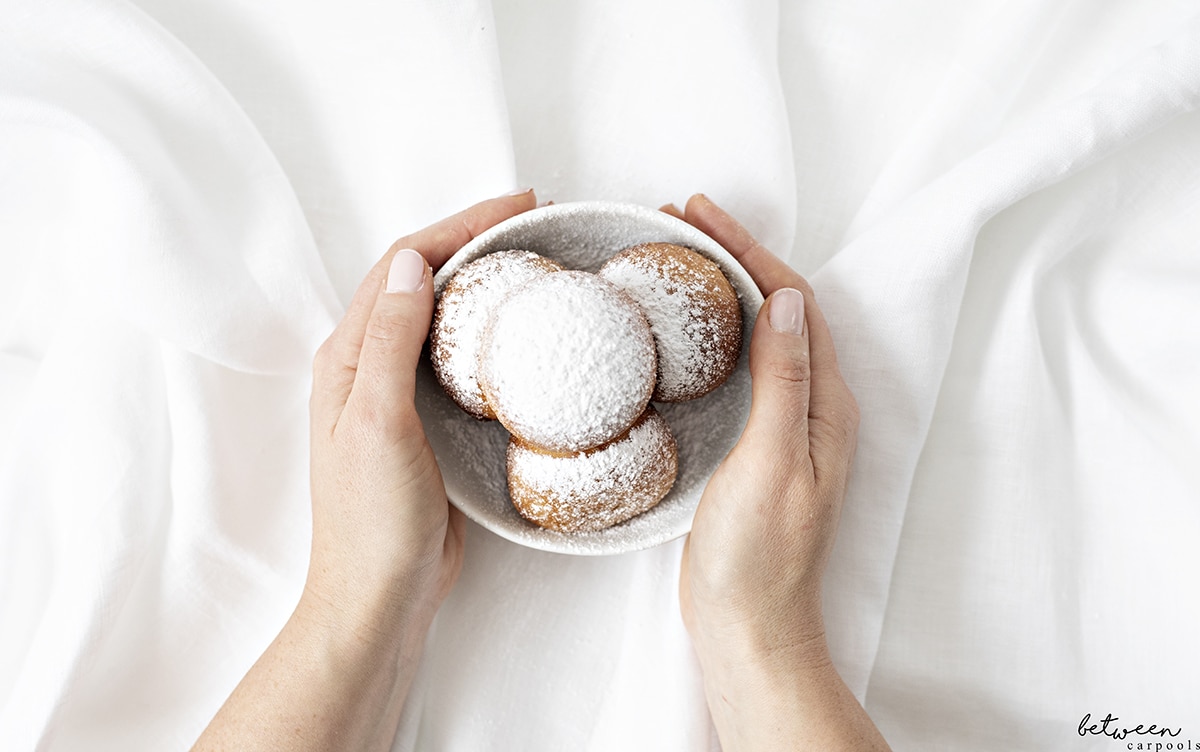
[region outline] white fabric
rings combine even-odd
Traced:
[[[1083,714],[1170,726],[1200,743],[1196,642],[1200,470],[1200,9],[1190,2],[919,1],[914,3],[633,0],[288,3],[283,0],[9,0],[0,30],[0,747],[10,750],[186,749],[286,618],[301,587],[308,545],[306,410],[309,359],[366,269],[394,238],[482,198],[526,185],[557,201],[601,197],[657,205],[703,189],[813,281],[864,415],[855,474],[826,587],[827,621],[838,667],[897,750],[1125,749],[1123,742],[1076,733]],[[464,575],[437,619],[397,740],[397,750],[706,750],[716,746],[675,594],[681,541],[632,555],[586,560],[524,550],[471,526]]]

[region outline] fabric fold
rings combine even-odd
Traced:
[[[16,0],[0,27],[0,736],[16,749],[186,749],[286,619],[302,584],[310,540],[306,411],[311,357],[365,273],[395,239],[480,199],[530,185],[542,200],[615,199],[656,206],[705,191],[812,282],[863,416],[856,465],[826,586],[826,621],[836,664],[897,749],[1091,749],[1075,728],[1085,711],[1196,730],[1191,632],[1200,607],[1184,575],[1194,570],[1200,417],[1193,396],[1199,358],[1195,203],[1200,199],[1200,17],[1187,5],[918,0],[902,7],[848,3],[523,2],[293,4],[282,0]],[[680,542],[599,560],[522,549],[471,524],[463,576],[436,619],[403,718],[395,749],[716,749],[697,665],[677,608]]]
[[[977,235],[988,220],[1007,207],[1075,173],[1198,107],[1200,91],[1200,35],[1194,22],[1171,39],[1151,49],[1092,90],[1029,121],[965,159],[878,218],[812,277],[838,343],[839,360],[860,402],[863,419],[855,468],[843,525],[825,588],[831,616],[885,613],[890,570],[881,564],[884,551],[895,552],[915,471],[930,424],[948,358]],[[847,621],[844,630],[831,629],[851,685],[864,692],[873,658],[850,648],[879,642],[863,632],[862,620]],[[870,607],[850,605],[856,597],[870,600]]]
[[[338,304],[288,180],[237,105],[190,53],[131,5],[64,2],[23,4],[0,31],[0,153],[5,261],[16,257],[13,296],[3,301],[0,348],[32,364],[21,394],[6,396],[6,418],[14,440],[0,463],[0,600],[6,604],[0,644],[0,738],[19,749],[132,749],[154,738],[167,747],[188,744],[278,628],[294,603],[307,559],[307,483],[302,472],[307,456],[305,403],[311,354],[335,320]]]

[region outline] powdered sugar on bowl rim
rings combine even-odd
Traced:
[[[725,384],[706,396],[689,402],[656,405],[674,433],[679,449],[678,479],[667,497],[652,509],[624,523],[598,532],[567,534],[540,528],[522,518],[508,500],[505,464],[507,433],[497,423],[480,423],[459,409],[438,385],[427,359],[422,359],[417,376],[417,405],[429,440],[438,459],[450,501],[470,519],[497,535],[525,546],[553,552],[588,555],[616,554],[650,548],[688,533],[694,512],[709,477],[737,440],[749,414],[750,384],[747,362],[750,333],[763,298],[747,272],[716,242],[689,224],[654,209],[631,204],[591,201],[550,205],[518,215],[477,236],[443,266],[433,280],[438,295],[454,272],[466,263],[494,251],[520,249],[542,254],[569,269],[594,271],[617,251],[642,242],[667,242],[690,247],[716,263],[737,292],[743,315],[743,343],[737,366]]]

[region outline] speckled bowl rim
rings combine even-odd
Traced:
[[[750,337],[763,297],[750,275],[719,243],[691,225],[661,211],[634,204],[602,201],[580,201],[543,206],[523,213],[498,224],[474,238],[440,268],[433,281],[438,295],[460,267],[494,251],[523,248],[563,262],[566,267],[594,271],[615,252],[640,242],[669,242],[690,247],[716,263],[737,292],[743,315],[743,347],[733,374],[717,392],[695,401],[658,407],[671,421],[670,412],[687,409],[722,392],[720,404],[729,406],[728,413],[719,415],[706,448],[710,460],[701,466],[690,464],[681,447],[680,476],[670,494],[655,507],[632,520],[599,532],[570,534],[543,529],[519,516],[506,495],[499,501],[473,469],[447,460],[452,451],[448,443],[456,440],[443,421],[461,421],[457,441],[474,432],[494,443],[499,424],[478,422],[455,406],[439,387],[426,357],[418,368],[417,399],[428,437],[438,458],[450,502],[474,522],[507,540],[543,551],[581,555],[610,555],[647,549],[688,534],[705,483],[741,433],[749,413],[750,383],[747,363]],[[562,249],[563,235],[588,237],[586,242]],[[596,232],[609,225],[615,226],[610,232]]]

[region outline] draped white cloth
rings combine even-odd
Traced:
[[[54,750],[186,749],[286,619],[302,585],[309,545],[306,405],[310,359],[365,271],[393,239],[479,199],[531,185],[543,200],[614,199],[656,206],[705,190],[813,282],[863,414],[855,473],[826,586],[827,623],[838,666],[896,750],[1124,749],[1127,742],[1200,741],[1200,587],[1200,91],[1200,7],[1185,1],[918,0],[912,3],[629,0],[288,3],[284,0],[7,0],[0,16],[0,748]],[[471,526],[464,574],[437,619],[395,743],[398,750],[706,750],[717,747],[676,597],[680,540],[634,555],[586,559],[525,550]],[[1180,729],[1178,737],[1078,735],[1083,714]]]

